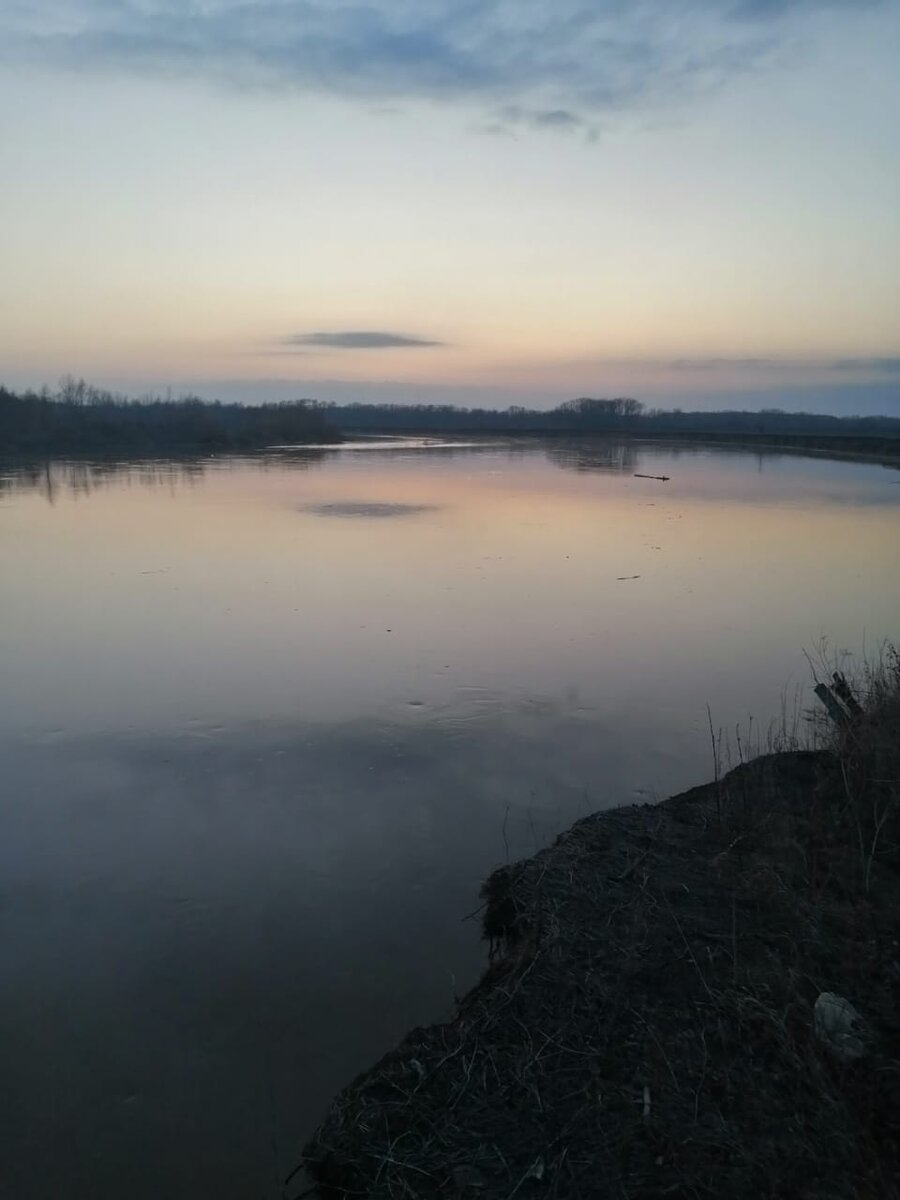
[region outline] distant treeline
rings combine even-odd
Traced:
[[[172,400],[151,397],[135,400],[93,387],[81,380],[65,379],[56,394],[48,391],[16,393],[0,386],[0,453],[34,454],[127,453],[146,454],[186,451],[237,450],[259,448],[279,443],[337,442],[341,440],[323,407],[307,401],[247,406],[234,403],[206,402],[192,395]]]
[[[844,452],[900,458],[900,419],[885,417],[839,417],[777,410],[713,412],[647,409],[634,398],[577,398],[545,412],[516,406],[501,410],[440,405],[362,404],[340,405],[310,399],[253,405],[204,401],[197,397],[130,399],[67,377],[55,394],[49,391],[17,393],[0,386],[0,453],[66,454],[120,452],[155,454],[180,451],[243,450],[285,443],[338,443],[342,433],[382,433],[595,435],[756,443],[818,450],[824,444]]]
[[[644,437],[722,435],[728,439],[743,435],[831,435],[843,437],[900,438],[900,419],[885,417],[840,417],[767,409],[760,411],[694,411],[647,409],[639,401],[629,398],[599,399],[585,397],[568,401],[546,412],[516,406],[501,410],[435,405],[362,404],[320,406],[329,422],[340,429],[364,432],[557,433],[627,433]]]

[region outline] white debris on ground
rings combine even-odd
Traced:
[[[817,1037],[840,1060],[846,1062],[862,1058],[866,1051],[865,1024],[860,1014],[848,1000],[834,993],[820,993],[814,1005],[814,1024]]]

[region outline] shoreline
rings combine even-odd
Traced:
[[[877,873],[876,887],[862,894],[855,883],[854,849],[833,807],[841,798],[838,760],[826,751],[780,751],[741,765],[722,779],[651,805],[604,810],[582,819],[539,854],[494,871],[483,886],[483,931],[492,951],[485,972],[448,1023],[418,1028],[338,1096],[302,1156],[320,1196],[421,1197],[603,1196],[654,1197],[897,1197],[900,1137],[900,966],[885,973],[900,934],[900,878],[895,869]],[[859,1062],[837,1062],[815,1032],[816,1001],[822,992],[844,995],[867,1017],[872,1047]]]
[[[301,452],[334,452],[356,437],[364,440],[422,438],[439,443],[447,438],[500,439],[506,444],[545,442],[551,444],[600,442],[676,448],[688,451],[710,448],[773,455],[822,458],[838,461],[856,461],[900,470],[900,438],[798,435],[687,433],[676,432],[636,432],[632,430],[523,430],[519,431],[474,429],[424,430],[415,426],[394,430],[354,429],[348,426],[335,429],[330,435],[284,444],[261,441],[200,443],[180,442],[171,444],[136,442],[81,444],[49,443],[39,446],[0,449],[0,464],[70,462],[171,461],[247,455],[251,456],[294,450]]]
[[[500,438],[511,443],[540,441],[577,443],[596,441],[642,445],[674,446],[685,449],[704,448],[732,449],[737,452],[755,451],[767,454],[783,454],[865,462],[900,470],[900,438],[835,435],[791,435],[736,433],[697,433],[673,431],[642,432],[628,429],[592,430],[520,430],[473,428],[424,429],[414,425],[389,430],[357,429],[348,425],[339,427],[341,433],[348,437],[421,437],[435,439],[454,436]]]

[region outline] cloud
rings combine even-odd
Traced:
[[[529,108],[516,105],[507,105],[496,113],[493,120],[481,127],[482,132],[513,134],[520,129],[529,129],[581,134],[589,140],[595,140],[599,135],[599,131],[595,123],[566,108]]]
[[[807,363],[800,364],[781,359],[760,357],[729,357],[697,358],[686,357],[669,360],[656,360],[655,365],[676,371],[711,371],[737,369],[750,371],[759,370],[782,369],[799,366],[806,369]]]
[[[833,364],[819,360],[768,356],[723,356],[642,357],[628,358],[603,357],[571,364],[577,366],[591,362],[596,369],[615,368],[660,371],[677,375],[687,375],[735,373],[746,375],[778,375],[819,374],[833,368]]]
[[[834,361],[832,369],[839,372],[853,372],[900,376],[900,356],[888,356],[886,357],[851,358]]]
[[[283,340],[282,345],[294,347],[314,347],[332,349],[375,349],[441,347],[447,344],[443,342],[414,336],[383,331],[335,331],[331,332],[315,332],[292,335]]]
[[[755,374],[793,376],[802,375],[824,379],[833,372],[862,375],[900,376],[900,356],[864,357],[839,359],[748,356],[684,356],[676,358],[651,357],[627,359],[597,359],[597,365],[640,368],[655,368],[674,373],[706,373],[737,372],[749,376]]]
[[[844,9],[853,19],[880,0],[597,0],[395,0],[202,0],[19,0],[0,9],[0,54],[17,62],[28,60],[81,69],[180,75],[387,103],[422,100],[465,104],[495,117],[493,124],[592,133],[598,119],[636,108],[703,94],[770,62],[788,38],[808,36],[825,9]]]

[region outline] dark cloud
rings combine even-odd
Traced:
[[[529,108],[516,105],[507,105],[497,113],[494,121],[482,127],[484,132],[499,133],[514,133],[519,129],[526,128],[556,132],[578,133],[593,141],[598,135],[598,130],[595,123],[566,108]]]
[[[762,357],[738,357],[734,358],[720,357],[705,358],[699,357],[693,358],[687,357],[670,360],[655,360],[655,364],[674,370],[697,371],[711,371],[738,368],[744,370],[758,370],[783,369],[792,365],[788,360]]]
[[[675,372],[696,373],[710,373],[736,371],[749,376],[755,373],[789,375],[805,374],[824,378],[831,372],[861,375],[900,376],[900,356],[863,357],[828,360],[820,358],[736,357],[713,357],[652,358],[628,360],[618,360],[618,364],[639,367],[656,367]]]
[[[27,59],[80,68],[179,74],[386,102],[422,99],[461,102],[495,114],[506,106],[505,125],[592,133],[597,118],[646,104],[663,103],[715,89],[736,75],[764,66],[783,44],[788,20],[812,22],[826,9],[841,7],[854,14],[878,0],[680,0],[553,0],[376,0],[347,4],[326,0],[205,0],[204,4],[160,0],[21,0],[0,10],[0,54],[20,62]]]
[[[294,347],[313,347],[333,349],[375,349],[439,347],[447,344],[436,340],[383,331],[339,331],[323,332],[315,332],[291,335],[283,341],[283,345]]]
[[[835,361],[832,366],[835,371],[842,372],[853,372],[900,376],[900,356],[887,356],[885,357],[850,358]]]

